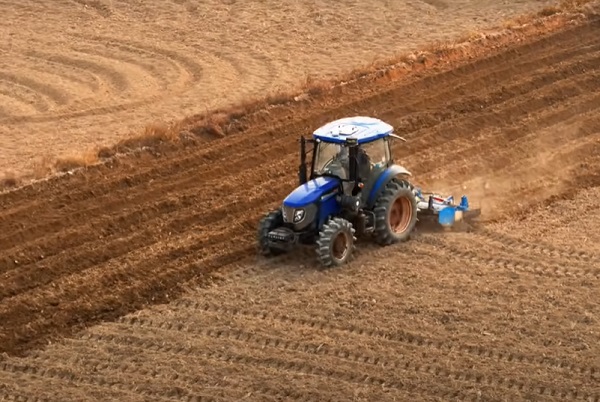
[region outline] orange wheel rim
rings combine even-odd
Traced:
[[[348,250],[348,246],[347,237],[345,233],[339,233],[333,242],[332,249],[332,254],[336,259],[341,260],[346,256]]]
[[[389,219],[391,230],[395,233],[399,234],[405,232],[409,226],[411,222],[413,213],[411,204],[410,200],[406,197],[398,197],[393,203],[390,209]]]

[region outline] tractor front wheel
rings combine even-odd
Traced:
[[[258,238],[258,246],[260,254],[264,256],[274,256],[279,255],[283,253],[283,250],[275,249],[269,246],[268,238],[267,237],[269,232],[284,224],[283,223],[283,216],[281,210],[277,209],[266,214],[261,220],[259,224],[257,236]]]
[[[316,242],[317,246],[317,255],[322,265],[326,267],[342,265],[349,261],[353,253],[355,247],[353,242],[356,240],[354,236],[355,230],[352,225],[348,220],[341,218],[333,218],[325,224],[319,234],[319,238]]]
[[[388,245],[394,243],[408,240],[416,224],[417,218],[417,202],[411,185],[407,182],[403,180],[392,179],[385,187],[384,190],[377,200],[374,207],[375,219],[375,228],[374,233],[376,242],[381,245]]]

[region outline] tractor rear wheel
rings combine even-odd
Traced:
[[[269,246],[268,238],[267,237],[269,232],[278,227],[283,225],[283,216],[281,210],[277,209],[278,210],[271,211],[262,218],[259,223],[258,231],[257,235],[258,239],[258,245],[260,254],[264,256],[274,256],[279,255],[284,253],[282,250],[276,249]]]
[[[319,234],[319,238],[316,242],[317,246],[317,255],[322,265],[326,267],[342,265],[349,261],[354,251],[354,242],[356,239],[354,236],[355,230],[350,222],[345,219],[336,217],[329,220],[323,227]]]
[[[382,193],[377,200],[374,207],[375,219],[375,228],[374,233],[375,241],[381,245],[388,245],[394,243],[408,240],[416,224],[417,218],[417,203],[411,184],[404,180],[392,179],[385,187]]]

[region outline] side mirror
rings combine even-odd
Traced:
[[[389,134],[389,136],[400,140],[404,142],[406,142],[408,141],[404,138],[395,134]]]

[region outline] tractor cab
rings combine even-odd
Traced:
[[[349,195],[361,189],[373,170],[380,170],[388,165],[391,159],[391,154],[388,141],[384,138],[376,139],[368,143],[359,143],[351,137],[347,137],[343,143],[330,142],[326,139],[315,139],[313,160],[310,179],[325,176],[336,177],[344,183],[344,193]],[[358,178],[358,188],[354,186]],[[350,163],[351,157],[354,163]],[[341,130],[347,128],[342,126]]]
[[[299,169],[299,181],[301,186],[309,181],[324,182],[323,178],[332,178],[340,181],[343,194],[350,196],[362,195],[359,200],[365,204],[368,200],[368,193],[381,173],[393,163],[391,151],[390,137],[404,139],[393,134],[393,127],[381,120],[369,117],[353,117],[336,120],[314,130],[312,139],[301,138],[301,163]],[[307,153],[306,148],[307,143],[313,144],[312,151],[312,158],[309,171],[306,160]],[[411,174],[406,171],[407,176]]]

